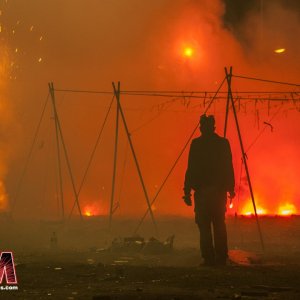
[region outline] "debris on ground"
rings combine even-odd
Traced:
[[[108,250],[112,251],[139,252],[150,254],[161,254],[171,252],[173,249],[174,240],[175,236],[173,234],[163,242],[152,236],[149,240],[145,240],[143,237],[137,236],[121,238],[115,238],[112,243]]]

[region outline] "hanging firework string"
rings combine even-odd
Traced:
[[[158,103],[147,108],[134,108],[124,106],[124,111],[145,111],[156,112],[155,116],[140,125],[131,131],[130,134],[135,133],[159,117],[165,112],[199,112],[204,110],[204,114],[211,108],[212,103],[222,102],[228,98],[227,92],[220,91],[226,79],[226,76],[216,92],[204,91],[154,91],[136,90],[120,91],[120,95],[133,97],[138,96],[148,97],[153,99],[154,97],[163,98],[169,98],[168,100]],[[259,111],[264,108],[270,116],[272,109],[277,108],[277,110],[269,120],[263,122],[264,126],[257,137],[248,148],[246,152],[255,144],[264,131],[269,127],[272,132],[273,128],[272,121],[275,117],[281,111],[283,106],[293,106],[290,108],[299,111],[300,93],[298,89],[300,85],[275,81],[265,80],[261,80],[263,82],[292,86],[298,90],[278,91],[246,91],[232,92],[232,96],[237,107],[237,111],[248,113],[247,108],[251,103],[254,104],[254,113],[256,114],[257,124],[259,124],[261,119]],[[172,166],[166,177],[163,181],[151,203],[151,207],[154,203],[165,185],[190,142],[198,128],[198,121],[195,128],[192,132],[179,155]],[[110,95],[114,96],[114,92],[106,91],[78,90],[74,89],[53,89],[53,92],[78,93],[106,95]],[[78,192],[75,188],[77,201],[97,148],[99,142],[103,128],[102,128],[90,159]],[[135,232],[137,232],[149,211],[149,207],[141,219]],[[260,80],[256,78],[242,76],[232,75],[232,77],[243,79],[256,80]],[[110,112],[112,101],[108,107],[108,111],[104,121],[103,127]],[[79,206],[79,202],[76,201],[75,203]],[[35,143],[36,138],[35,136],[33,143]],[[72,215],[73,207],[71,213]]]

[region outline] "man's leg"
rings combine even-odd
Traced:
[[[200,234],[200,248],[202,255],[205,264],[210,265],[214,265],[215,263],[215,256],[212,237],[211,226],[211,220],[210,216],[202,214],[200,216],[200,214],[196,212],[196,222],[198,226]]]
[[[225,221],[225,212],[221,211],[221,212],[214,213],[212,223],[213,221],[214,237],[214,241],[216,257],[216,263],[219,264],[226,264],[226,262],[228,255],[227,234],[226,226]]]

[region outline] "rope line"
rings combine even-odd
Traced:
[[[291,86],[300,87],[300,84],[291,83],[287,82],[278,81],[263,79],[252,77],[243,76],[239,75],[233,75],[232,73],[232,77],[244,79],[253,80],[258,81],[271,83],[285,85]]]

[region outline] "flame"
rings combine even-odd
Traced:
[[[84,216],[90,217],[94,215],[91,209],[92,208],[86,207],[84,210],[84,214],[83,212]]]
[[[241,215],[250,216],[255,215],[253,206],[252,201],[247,201],[246,205],[243,208],[241,212]],[[266,209],[259,205],[256,205],[256,209],[257,215],[266,215],[268,213]]]
[[[279,207],[278,211],[278,215],[285,216],[287,216],[292,215],[297,213],[297,211],[295,205],[288,203],[285,204]]]
[[[92,213],[90,211],[86,211],[85,214],[85,216],[89,216],[88,217],[92,216]]]
[[[284,53],[286,50],[285,48],[277,48],[279,49],[275,49],[274,52],[278,54]]]
[[[83,214],[84,216],[89,217],[96,216],[101,214],[100,211],[99,207],[97,205],[93,204],[90,204],[86,205],[83,209]]]

